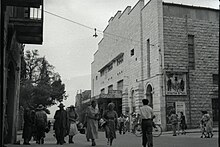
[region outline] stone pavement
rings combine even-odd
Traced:
[[[162,147],[160,146],[167,147],[208,147],[213,147],[218,146],[218,141],[217,143],[218,137],[218,128],[214,128],[214,134],[213,138],[200,138],[201,134],[199,129],[193,129],[187,130],[187,134],[185,135],[172,136],[172,132],[171,131],[165,132],[164,131],[160,137],[155,137],[154,140],[154,147]],[[117,133],[117,138],[113,143],[113,147],[141,147],[141,137],[137,137],[133,134],[128,132],[124,135],[121,135]],[[32,144],[28,147],[41,147],[41,146],[45,147],[49,147],[53,146],[55,147],[59,147],[62,145],[56,145],[56,141],[54,137],[53,136],[53,130],[50,131],[50,132],[46,134],[45,144],[43,145],[39,145],[37,144],[33,141],[29,142]],[[64,144],[63,147],[87,147],[91,146],[91,142],[87,142],[84,134],[79,134],[74,137],[75,143],[73,144]],[[107,146],[107,144],[104,132],[99,132],[99,139],[97,139],[96,143],[97,143],[96,147],[102,147]],[[20,145],[7,145],[7,147],[27,147],[27,145],[23,145],[23,140],[21,137],[22,132],[18,132],[18,135],[17,140],[20,140]],[[68,140],[67,136],[66,138],[66,142]]]

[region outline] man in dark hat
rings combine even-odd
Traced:
[[[54,125],[55,133],[57,141],[57,144],[61,144],[60,145],[64,144],[64,137],[67,135],[68,121],[66,109],[65,111],[64,108],[65,107],[61,102],[59,106],[57,106],[61,109],[59,111],[58,109],[55,113],[54,117],[55,121]]]
[[[45,110],[44,112],[44,107],[41,103],[37,108],[36,111],[37,109],[35,116],[36,114],[36,120],[35,118],[36,124],[36,130],[37,128],[36,136],[36,140],[37,138],[36,142],[39,144],[44,144],[45,133],[45,129],[47,126],[47,116]]]

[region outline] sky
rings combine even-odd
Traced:
[[[94,28],[103,32],[108,24],[108,20],[115,15],[118,10],[122,11],[128,6],[133,7],[139,0],[45,0],[44,3],[44,14],[43,37],[43,45],[25,45],[25,50],[38,49],[40,56],[45,56],[49,63],[55,66],[55,72],[58,72],[61,76],[61,78],[66,87],[66,92],[69,96],[68,99],[63,102],[66,107],[70,106],[75,104],[75,98],[77,91],[82,90],[91,90],[91,82],[90,78],[91,72],[91,64],[93,60],[93,55],[98,49],[98,44],[102,37],[102,33],[97,32],[98,37],[94,38]],[[219,9],[219,0],[163,0],[166,2],[180,3],[190,5],[207,7]],[[57,106],[53,106],[49,108],[51,112],[49,117],[53,117],[55,112],[58,108]],[[67,21],[50,14],[52,13],[58,15],[65,18],[73,21],[74,22]],[[149,1],[145,0],[145,4]]]

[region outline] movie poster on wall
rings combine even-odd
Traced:
[[[186,89],[186,73],[181,73],[171,72],[167,72],[166,75],[166,95],[185,95],[187,94]]]

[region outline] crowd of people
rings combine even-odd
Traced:
[[[91,141],[91,146],[96,146],[96,140],[98,137],[98,130],[100,125],[105,130],[105,134],[106,140],[108,145],[112,146],[114,139],[116,139],[116,131],[118,130],[120,135],[130,131],[130,126],[132,126],[131,130],[135,132],[134,127],[137,124],[141,124],[142,134],[142,147],[153,147],[153,137],[152,133],[154,125],[153,119],[155,118],[152,107],[148,106],[149,101],[146,99],[142,100],[143,105],[140,109],[140,114],[133,113],[129,115],[121,114],[118,116],[117,112],[114,110],[115,104],[111,102],[107,105],[107,109],[101,115],[95,100],[91,101],[91,105],[87,107],[85,113],[85,117],[83,122],[79,122],[79,116],[75,110],[75,107],[72,105],[64,109],[64,104],[62,103],[58,104],[59,110],[55,111],[53,129],[55,133],[54,136],[57,142],[55,143],[62,145],[66,143],[64,138],[67,136],[69,137],[69,142],[67,143],[74,144],[74,136],[79,133],[85,134],[87,141]],[[24,140],[23,145],[30,145],[30,141],[32,137],[36,142],[38,144],[44,144],[45,133],[50,132],[51,122],[47,120],[47,115],[45,111],[45,107],[41,104],[35,109],[32,107],[27,107],[24,112],[24,123],[23,134],[22,136]],[[173,136],[179,135],[181,130],[181,134],[185,135],[187,133],[185,131],[187,128],[185,115],[181,111],[179,116],[174,110],[172,110],[169,119],[172,125]],[[201,130],[202,134],[201,138],[205,137],[209,138],[213,136],[212,129],[212,121],[207,111],[202,111],[202,118],[200,122]]]

